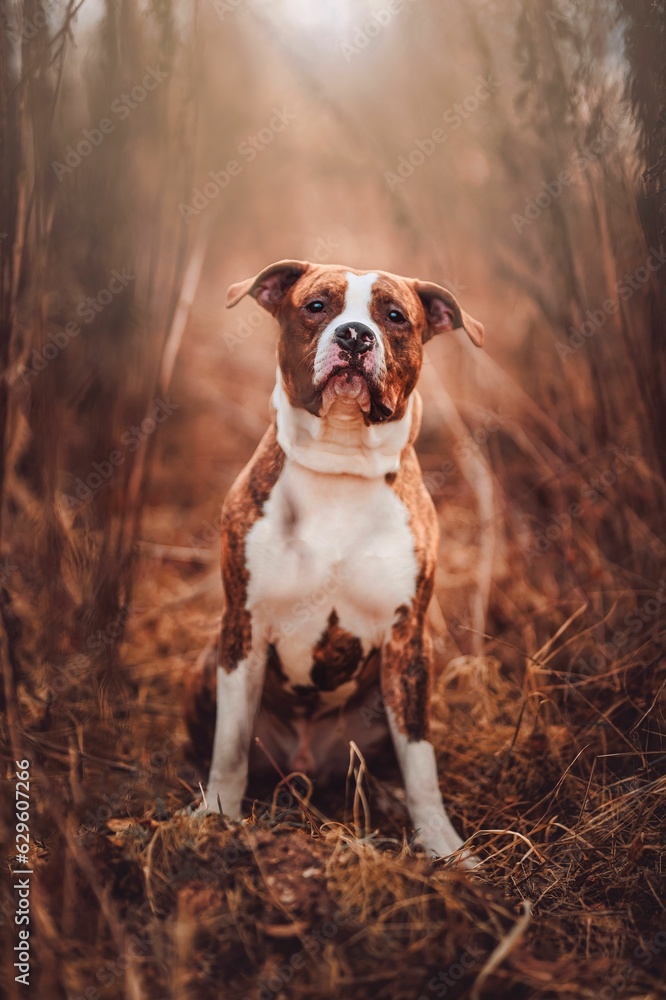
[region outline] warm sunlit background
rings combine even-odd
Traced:
[[[33,766],[34,956],[31,995],[47,998],[310,996],[434,997],[461,953],[477,957],[445,995],[500,997],[610,996],[623,976],[622,996],[657,997],[663,964],[663,823],[664,463],[664,125],[662,112],[665,17],[661,3],[590,0],[192,0],[2,1],[0,176],[0,420],[7,449],[2,469],[2,653],[7,775],[18,757]],[[181,680],[214,638],[220,610],[217,521],[221,501],[266,428],[275,370],[275,322],[250,299],[226,313],[225,288],[283,257],[382,269],[447,285],[487,330],[484,352],[456,333],[429,343],[420,387],[426,407],[418,452],[443,531],[431,620],[439,670],[434,727],[444,796],[458,827],[487,858],[481,881],[464,883],[399,849],[409,830],[396,792],[369,788],[372,813],[364,828],[343,802],[322,801],[308,814],[290,794],[245,834],[212,827],[196,832],[173,813],[195,796],[205,772],[187,758]],[[346,926],[315,953],[305,944],[337,906]],[[7,957],[15,944],[10,889],[0,900]],[[293,983],[282,970],[295,954],[307,957]],[[3,820],[8,843],[13,837],[13,790]],[[502,963],[489,958],[518,925]],[[129,953],[130,934],[147,934],[144,951]],[[101,967],[131,954],[105,981]],[[317,869],[316,884],[305,894],[303,872]],[[27,995],[8,974],[7,996]],[[357,839],[380,828],[386,842]]]

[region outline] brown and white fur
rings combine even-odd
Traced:
[[[428,720],[433,658],[426,620],[436,566],[439,533],[434,506],[425,488],[413,445],[419,431],[422,403],[415,389],[422,362],[423,344],[436,333],[461,327],[481,347],[484,328],[462,311],[453,294],[437,285],[390,274],[283,260],[227,290],[228,308],[250,294],[279,321],[278,364],[272,422],[252,459],[231,488],[222,511],[222,573],[225,597],[214,686],[202,667],[191,675],[185,689],[189,727],[196,742],[216,700],[217,707],[211,765],[206,794],[207,808],[240,818],[253,736],[257,735],[281,767],[320,778],[346,773],[351,739],[371,758],[388,729],[403,776],[407,805],[418,838],[430,855],[449,856],[463,846],[443,807]]]

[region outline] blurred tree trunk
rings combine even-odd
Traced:
[[[7,372],[16,306],[17,272],[17,236],[20,229],[20,208],[24,201],[21,179],[21,166],[23,147],[21,135],[22,91],[16,86],[20,67],[20,50],[12,30],[16,16],[22,17],[22,5],[16,5],[10,0],[0,0],[0,18],[3,28],[0,38],[0,430],[0,540],[2,536],[2,505],[6,466],[5,443],[9,393]]]
[[[182,44],[175,30],[172,0],[160,0],[144,17],[130,0],[106,0],[87,39],[93,59],[70,49],[71,20],[85,0],[65,0],[46,11],[41,0],[0,0],[3,29],[0,47],[0,437],[0,507],[11,493],[14,561],[23,564],[13,583],[22,592],[28,577],[41,618],[35,639],[48,690],[71,656],[82,654],[91,661],[79,680],[103,701],[124,677],[117,658],[127,616],[140,520],[158,435],[151,432],[137,449],[126,447],[109,480],[89,490],[87,502],[69,506],[74,487],[100,466],[111,468],[109,457],[155,405],[162,359],[191,250],[192,234],[172,209],[189,189],[191,158],[182,145],[192,138],[197,109],[193,48]],[[89,320],[81,320],[81,309],[119,270],[131,277]],[[88,153],[77,156],[83,132],[112,114],[112,131]],[[80,332],[54,352],[51,338],[72,323]],[[5,627],[15,630],[7,590],[0,589]],[[48,728],[65,699],[48,700],[43,725]],[[101,630],[112,639],[92,656],[89,640]],[[17,676],[5,670],[5,691],[16,689]],[[113,112],[135,88],[143,97]],[[193,36],[198,28],[195,6],[187,15]],[[140,87],[150,69],[157,84],[147,90]],[[184,52],[185,72],[173,70]],[[34,356],[50,359],[34,370]]]
[[[640,142],[645,164],[643,176],[644,187],[639,199],[639,211],[647,242],[663,252],[666,248],[666,3],[662,0],[619,0],[619,6],[626,23],[626,56],[630,68],[629,93],[640,132]],[[661,281],[666,284],[666,275],[661,269]]]
[[[9,410],[9,363],[16,313],[18,273],[20,267],[22,218],[25,201],[24,191],[22,127],[23,102],[17,84],[20,68],[20,45],[13,30],[23,15],[22,4],[15,4],[10,0],[0,0],[0,20],[3,24],[0,39],[0,557],[5,556],[4,529],[5,488],[7,469],[7,433]],[[18,709],[15,697],[19,671],[15,645],[20,633],[20,625],[12,609],[10,592],[3,579],[0,589],[0,613],[4,630],[0,642],[0,656],[2,660],[3,685],[0,691],[0,706],[6,713],[9,740],[13,754],[19,752],[20,736]]]
[[[663,254],[666,250],[666,3],[662,0],[619,0],[619,7],[626,21],[626,55],[630,72],[628,88],[639,130],[639,139],[644,165],[642,191],[637,192],[637,206],[647,245]],[[656,273],[659,289],[652,298],[649,312],[651,365],[650,363],[648,397],[663,475],[666,476],[666,396],[663,389],[666,379],[666,267],[662,266]]]
[[[666,3],[662,0],[618,0],[625,21],[626,56],[629,66],[628,89],[639,131],[639,145],[643,160],[643,189],[637,192],[637,206],[647,246],[662,254],[666,253]],[[656,282],[660,291],[651,299],[649,312],[651,365],[648,374],[648,395],[657,445],[657,452],[661,460],[662,474],[666,477],[666,355],[666,267],[662,266],[656,272]]]

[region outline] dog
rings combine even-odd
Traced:
[[[222,576],[225,597],[215,669],[200,665],[186,683],[186,716],[195,744],[216,712],[210,771],[202,809],[240,819],[251,753],[259,735],[265,753],[289,773],[299,771],[322,780],[346,773],[350,739],[371,758],[389,732],[403,778],[406,804],[418,841],[432,857],[456,856],[468,868],[471,859],[444,808],[428,725],[433,662],[426,618],[433,589],[438,549],[438,525],[434,505],[425,487],[413,444],[420,430],[422,403],[416,388],[426,343],[433,335],[461,328],[479,348],[485,339],[482,325],[462,310],[454,295],[440,285],[385,273],[285,259],[228,288],[226,307],[232,307],[250,294],[280,325],[271,423],[255,453],[230,490],[221,514]]]

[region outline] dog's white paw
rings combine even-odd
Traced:
[[[475,870],[481,866],[482,862],[470,849],[465,848],[465,843],[452,831],[454,835],[450,837],[441,836],[427,837],[424,831],[419,831],[415,841],[422,847],[430,858],[440,860],[445,860],[450,866],[469,871]]]
[[[201,803],[193,806],[191,814],[193,818],[202,818],[211,815],[224,815],[217,803],[214,803],[206,801],[202,801]]]
[[[465,849],[450,856],[453,866],[468,871],[474,871],[482,867],[482,860],[469,849]]]
[[[228,819],[220,809],[217,800],[213,803],[205,799],[201,801],[196,801],[178,811],[176,815],[187,817],[196,821],[200,821],[205,817],[211,815],[223,816],[223,818]]]
[[[445,861],[449,867],[455,868],[467,871],[473,871],[482,867],[482,860],[470,850],[457,848],[453,849],[449,848],[448,849],[438,850],[431,849],[426,852],[431,858]]]
[[[200,812],[202,804],[195,802],[179,809],[174,814],[175,816],[184,817],[191,819],[206,814]]]

